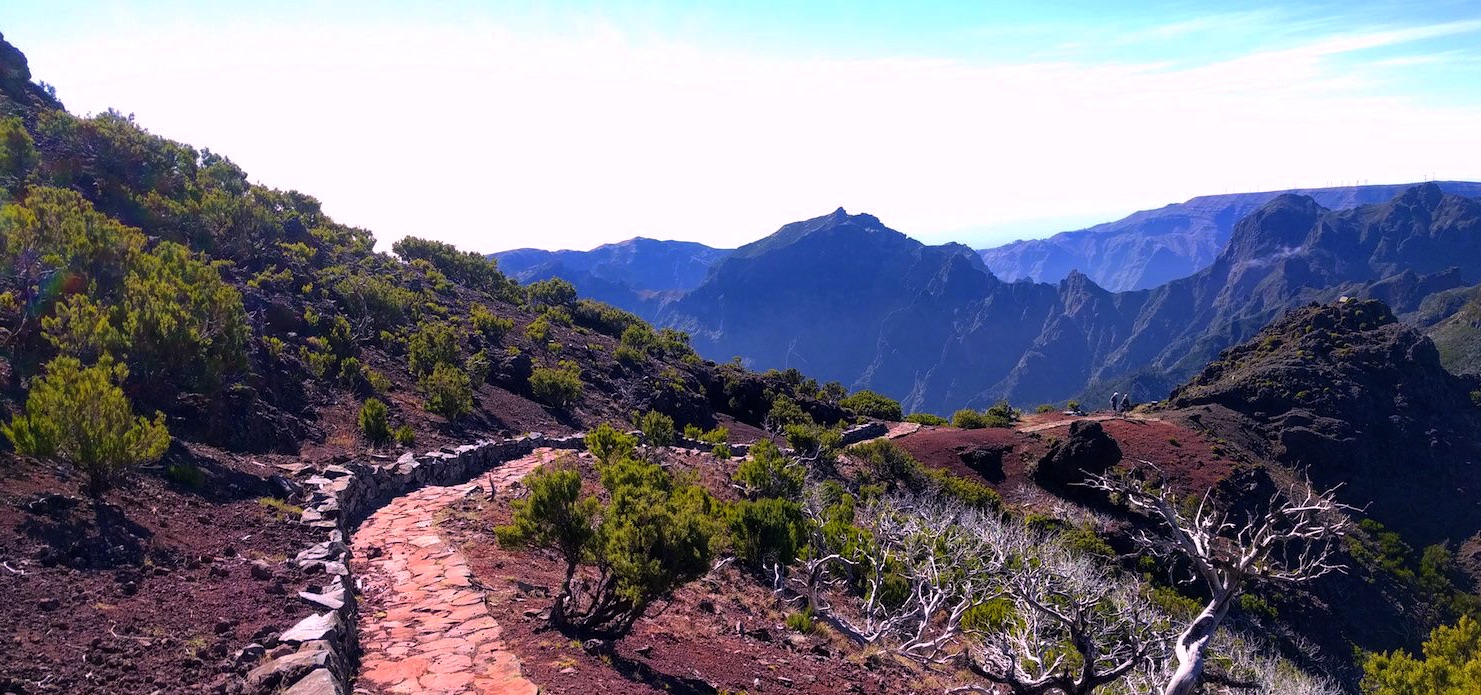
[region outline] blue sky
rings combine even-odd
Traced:
[[[522,246],[584,248],[637,235],[737,246],[792,221],[847,206],[927,242],[961,241],[978,247],[1078,227],[1203,194],[1428,179],[1481,179],[1481,6],[1474,2],[1150,3],[1069,2],[1041,8],[1029,3],[738,2],[496,3],[289,2],[235,3],[11,0],[0,6],[0,31],[29,56],[35,76],[52,84],[74,113],[123,110],[154,132],[229,155],[261,183],[315,194],[338,219],[372,229],[384,245],[406,234],[442,239],[482,252]]]

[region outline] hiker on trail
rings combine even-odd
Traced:
[[[1122,415],[1129,413],[1132,407],[1132,403],[1129,397],[1129,393],[1122,396],[1121,407]]]
[[[1111,399],[1111,410],[1113,414],[1118,412],[1120,401],[1119,403],[1120,393],[1118,392],[1113,392]]]

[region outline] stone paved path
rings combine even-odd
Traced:
[[[363,651],[357,692],[507,695],[535,695],[540,689],[522,676],[519,662],[502,641],[500,627],[485,606],[484,592],[470,584],[470,572],[463,556],[448,544],[435,528],[436,512],[468,495],[474,486],[486,490],[491,476],[496,487],[503,489],[554,457],[552,450],[539,450],[527,457],[507,463],[470,482],[457,486],[426,487],[394,500],[368,518],[352,536],[355,575],[363,582],[359,640]]]

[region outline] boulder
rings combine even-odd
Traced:
[[[1048,452],[1030,467],[1029,473],[1039,484],[1047,486],[1068,486],[1082,483],[1091,475],[1101,474],[1117,464],[1122,459],[1122,452],[1116,440],[1105,432],[1100,423],[1087,420],[1080,420],[1071,424],[1068,437],[1052,444]]]

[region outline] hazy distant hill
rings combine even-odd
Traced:
[[[692,289],[703,281],[712,265],[731,251],[713,248],[695,242],[665,241],[638,237],[626,241],[600,246],[588,251],[519,249],[492,254],[502,271],[525,283],[559,276],[573,283],[581,295],[604,301],[647,317],[656,307],[655,295]]]
[[[656,321],[691,332],[700,354],[721,361],[738,354],[756,368],[791,367],[856,388],[869,387],[901,399],[907,408],[945,413],[963,406],[981,407],[1003,397],[1024,405],[1130,388],[1139,401],[1160,398],[1225,348],[1248,338],[1284,309],[1345,294],[1383,298],[1400,314],[1418,311],[1427,298],[1481,283],[1481,201],[1445,194],[1436,184],[1410,188],[1388,202],[1344,211],[1329,211],[1311,198],[1284,193],[1238,223],[1221,253],[1204,270],[1149,290],[1113,293],[1077,272],[1054,284],[1001,281],[962,245],[925,246],[865,215],[834,214],[790,225],[718,262],[704,283],[661,308]]]
[[[1083,230],[1064,232],[1045,239],[1020,241],[979,251],[988,267],[1003,280],[1029,279],[1040,282],[1057,282],[1076,270],[1083,272],[1099,286],[1115,291],[1146,289],[1187,276],[1210,265],[1227,243],[1236,223],[1261,206],[1283,194],[1305,195],[1328,209],[1341,210],[1387,201],[1415,184],[1397,184],[1202,196],[1154,210],[1138,212],[1118,221],[1101,224]],[[1444,192],[1471,197],[1481,197],[1481,183],[1448,181],[1436,183]]]

